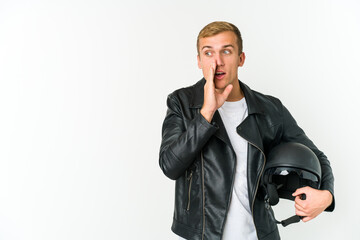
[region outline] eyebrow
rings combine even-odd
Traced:
[[[222,46],[222,48],[228,48],[229,47],[233,48],[235,47],[231,44],[227,44],[227,45]],[[214,47],[210,46],[203,46],[201,50],[203,50],[205,48],[210,48],[210,49]]]

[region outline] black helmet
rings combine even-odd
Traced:
[[[281,144],[272,149],[267,158],[264,171],[262,182],[266,190],[265,202],[267,209],[275,205],[279,202],[279,198],[292,200],[296,199],[291,195],[299,188],[309,186],[316,189],[320,189],[321,179],[321,168],[320,163],[316,155],[306,146],[299,143],[290,142]],[[281,222],[274,219],[277,223],[281,223],[283,226],[287,226],[288,224],[300,221],[300,217],[294,216]],[[302,199],[305,199],[306,195],[302,195]]]

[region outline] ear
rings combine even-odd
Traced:
[[[245,54],[246,53],[242,52],[239,57],[239,65],[238,66],[242,67],[244,65],[245,59]]]
[[[201,62],[200,57],[201,56],[197,55],[197,61],[199,70],[200,69],[202,69],[202,65]]]

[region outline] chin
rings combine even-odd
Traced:
[[[223,83],[215,83],[215,88],[220,90],[224,90],[229,84]]]

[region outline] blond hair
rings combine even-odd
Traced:
[[[243,48],[242,43],[242,39],[241,34],[238,28],[234,25],[230,23],[222,21],[215,21],[205,26],[199,33],[199,34],[197,38],[197,51],[199,55],[199,39],[213,36],[226,31],[230,31],[234,33],[236,35],[238,48],[238,54],[240,55],[242,52]]]

